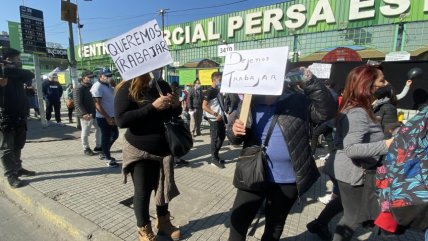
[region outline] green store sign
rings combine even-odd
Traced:
[[[286,36],[296,34],[312,33],[378,25],[428,20],[428,0],[294,0],[267,6],[195,21],[166,27],[165,34],[165,39],[172,49],[182,49],[186,43],[195,46],[205,46],[217,44],[220,42],[229,43]]]

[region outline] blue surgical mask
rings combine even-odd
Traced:
[[[221,82],[217,82],[216,85],[216,87],[220,89],[221,85]]]

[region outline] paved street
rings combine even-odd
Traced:
[[[16,205],[9,200],[5,197],[4,193],[0,192],[0,240],[5,241],[30,241],[28,240],[37,241],[54,241],[58,240],[53,233],[49,232],[38,224],[34,217],[26,213]]]
[[[84,156],[80,141],[80,131],[71,126],[62,127],[54,126],[42,129],[37,120],[30,120],[29,125],[29,141],[24,148],[23,157],[25,167],[38,172],[37,176],[25,179],[29,184],[25,187],[11,191],[4,182],[0,182],[0,187],[20,204],[26,206],[36,214],[34,215],[45,223],[54,223],[62,227],[69,236],[66,240],[84,240],[90,237],[94,240],[120,240],[133,241],[137,240],[135,218],[129,200],[133,194],[132,183],[124,184],[120,168],[109,168],[97,157]],[[203,135],[195,139],[195,148],[184,158],[190,161],[190,166],[175,169],[176,181],[181,194],[169,204],[174,224],[181,226],[184,240],[194,241],[199,240],[227,240],[229,213],[236,191],[232,184],[232,180],[235,164],[234,158],[238,155],[239,149],[226,144],[222,149],[221,156],[229,160],[225,169],[219,169],[205,162],[209,156],[209,140],[208,129],[203,129]],[[304,195],[291,211],[282,237],[284,241],[305,241],[318,240],[316,236],[306,231],[306,224],[315,218],[324,206],[315,199],[331,189],[331,185],[323,175],[309,192]],[[360,229],[356,240],[384,240],[365,230]],[[422,234],[409,232],[405,235],[397,238],[388,238],[388,240],[422,240]],[[120,163],[121,157],[121,137],[113,146],[113,155]],[[264,219],[261,220],[254,236],[247,238],[251,241],[260,239],[263,229]],[[155,218],[154,203],[151,207],[151,217]],[[317,163],[321,168],[322,162],[318,159]],[[92,134],[89,143],[94,143]],[[334,230],[334,222],[329,229]]]

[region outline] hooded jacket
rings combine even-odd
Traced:
[[[279,114],[278,122],[286,144],[287,144],[296,179],[297,188],[300,196],[307,191],[316,181],[320,175],[311,152],[309,143],[310,137],[310,129],[311,123],[321,123],[334,117],[337,111],[337,104],[327,88],[318,80],[314,78],[309,80],[304,89],[304,93],[299,92],[290,88],[284,91],[277,104],[276,114]],[[232,144],[239,144],[243,142],[244,148],[254,145],[260,145],[257,141],[256,130],[247,129],[245,136],[235,136],[232,130],[232,126],[239,114],[241,106],[240,106],[235,116],[229,124],[227,133],[228,137]],[[246,125],[251,127],[251,124]]]

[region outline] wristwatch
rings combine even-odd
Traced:
[[[213,115],[216,117],[219,115],[216,111]]]

